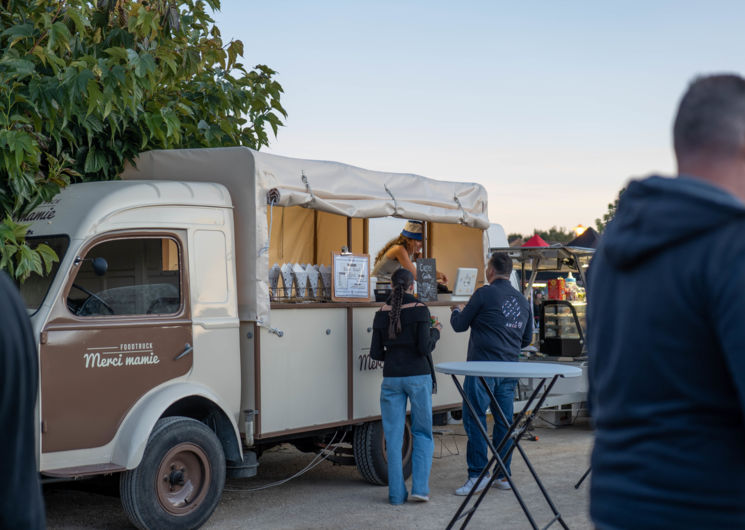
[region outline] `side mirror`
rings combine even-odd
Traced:
[[[103,276],[106,274],[108,267],[108,263],[106,259],[102,257],[97,257],[92,260],[92,266],[94,273],[98,276]]]

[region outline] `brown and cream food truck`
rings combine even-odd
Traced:
[[[345,442],[330,458],[357,466],[366,480],[385,485],[387,476],[378,397],[383,369],[368,358],[373,315],[381,303],[277,295],[269,286],[269,269],[275,263],[331,265],[332,254],[345,247],[356,255],[368,254],[369,219],[389,216],[426,221],[425,255],[436,259],[437,268],[454,280],[458,267],[477,268],[482,283],[486,250],[487,204],[485,189],[475,184],[437,181],[414,175],[374,172],[338,163],[294,159],[237,148],[146,152],[117,181],[74,184],[27,216],[30,243],[47,242],[61,258],[50,276],[33,278],[20,286],[39,342],[38,459],[42,478],[57,479],[119,473],[123,508],[138,528],[197,528],[209,518],[219,500],[226,477],[253,477],[261,451],[280,442],[291,442],[303,450],[320,451],[333,440]],[[467,334],[456,334],[446,325],[433,356],[435,363],[465,359]],[[453,385],[442,385],[432,401],[436,412],[460,408],[460,400]],[[449,321],[449,295],[440,295],[430,309],[443,322]],[[411,435],[404,446],[404,458],[410,473]]]

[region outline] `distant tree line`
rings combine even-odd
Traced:
[[[526,241],[535,234],[539,235],[543,239],[549,244],[556,243],[567,243],[576,237],[573,231],[564,227],[552,226],[549,230],[543,230],[535,229],[532,234],[525,235],[514,233],[508,235],[508,241],[510,244],[519,239]]]

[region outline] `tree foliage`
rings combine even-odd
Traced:
[[[544,230],[534,229],[533,233],[526,235],[515,233],[508,235],[508,242],[511,243],[516,240],[519,239],[526,241],[536,234],[540,236],[544,240],[550,244],[559,243],[567,243],[576,237],[574,232],[563,227],[552,226],[549,230]]]
[[[567,243],[576,237],[574,232],[563,227],[552,226],[549,230],[540,230],[536,229],[534,232],[547,242],[551,244],[554,243]]]
[[[523,239],[523,235],[522,235],[518,233],[510,233],[507,238],[508,240],[508,244],[512,244],[514,241]]]
[[[280,103],[281,88],[272,69],[261,64],[249,70],[239,61],[244,52],[241,41],[224,42],[208,11],[219,9],[218,0],[37,0],[5,0],[0,3],[0,218],[0,266],[20,279],[51,265],[47,249],[31,249],[23,243],[25,228],[14,221],[41,202],[48,200],[71,182],[114,179],[139,152],[150,149],[187,148],[242,145],[258,149],[269,144],[269,129],[275,136],[286,114]]]
[[[595,219],[595,223],[598,233],[602,233],[605,229],[608,223],[614,218],[618,205],[620,199],[626,188],[624,187],[619,190],[618,195],[613,203],[609,203],[607,212],[600,218]]]

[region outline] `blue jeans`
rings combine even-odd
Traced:
[[[403,476],[402,457],[403,436],[405,426],[407,397],[411,403],[411,429],[413,437],[412,464],[412,494],[429,495],[429,479],[434,448],[432,429],[432,379],[430,374],[424,375],[401,377],[384,377],[381,387],[380,402],[383,428],[385,437],[388,469],[389,499],[391,504],[402,504],[407,500],[408,494]]]
[[[468,407],[464,402],[462,415],[464,428],[468,437],[467,448],[468,477],[478,477],[489,462],[488,447]],[[508,421],[512,422],[514,395],[517,378],[485,378],[489,387],[494,394],[498,404]],[[490,404],[490,399],[478,377],[466,376],[464,383],[464,390],[467,397],[477,412],[478,418],[486,431],[486,417],[485,412]],[[497,411],[491,411],[494,419],[493,442],[495,449],[508,429],[502,422]],[[500,453],[509,474],[510,468],[511,456],[504,460],[505,455],[511,446],[513,441],[509,440]]]

